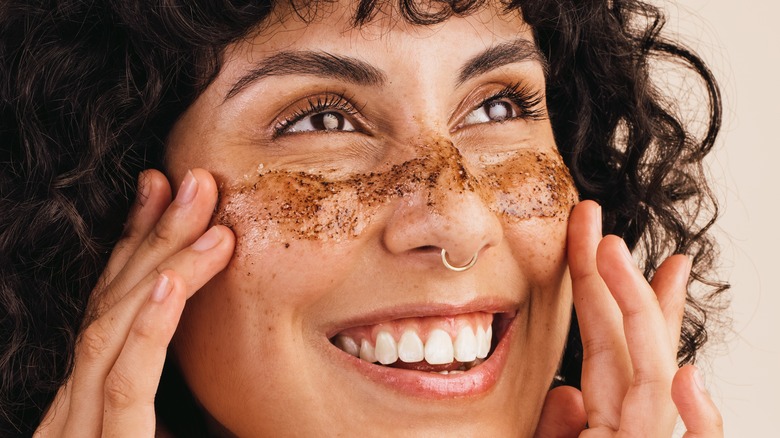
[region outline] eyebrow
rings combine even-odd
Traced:
[[[290,75],[309,75],[339,79],[360,85],[380,85],[386,81],[385,73],[363,61],[349,57],[344,57],[324,52],[302,51],[284,51],[267,58],[255,64],[251,70],[237,81],[226,95],[225,100],[232,98],[242,90],[252,83],[260,79],[271,76]]]
[[[461,69],[458,76],[458,85],[462,84],[470,79],[505,65],[531,60],[539,62],[545,71],[547,70],[547,64],[544,56],[539,50],[534,43],[523,38],[499,44],[480,53],[467,61]]]
[[[265,77],[287,75],[308,75],[339,79],[360,85],[380,85],[386,82],[386,75],[379,69],[363,61],[353,58],[323,52],[305,51],[283,51],[257,62],[249,72],[236,81],[226,95],[225,101],[235,96],[251,84]],[[519,39],[494,46],[478,54],[466,62],[460,70],[458,76],[458,86],[474,77],[508,64],[530,60],[537,60],[546,69],[546,60],[534,43],[526,39]]]

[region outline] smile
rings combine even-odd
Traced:
[[[427,316],[403,318],[347,328],[330,337],[330,342],[341,351],[340,358],[347,361],[364,375],[395,390],[424,398],[441,398],[474,395],[484,392],[495,384],[505,363],[509,341],[516,312],[495,313],[478,311],[469,313],[444,316]]]

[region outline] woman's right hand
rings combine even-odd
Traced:
[[[137,199],[130,212],[123,236],[114,248],[105,270],[91,296],[84,328],[76,344],[74,369],[68,380],[60,389],[35,433],[35,437],[89,437],[106,436],[153,437],[156,427],[154,400],[168,347],[187,299],[227,265],[232,255],[235,241],[232,231],[222,225],[208,226],[217,200],[216,182],[206,170],[194,169],[185,176],[173,201],[170,186],[165,176],[158,171],[148,170],[140,175]]]

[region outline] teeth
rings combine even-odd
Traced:
[[[368,340],[364,339],[361,343],[360,351],[359,355],[361,359],[372,363],[377,361],[375,354],[374,347]]]
[[[478,346],[477,339],[471,327],[465,326],[460,329],[453,347],[454,347],[454,358],[460,362],[470,362],[476,359],[478,351]]]
[[[377,335],[375,353],[376,358],[381,364],[386,365],[392,364],[398,360],[398,348],[395,340],[391,334],[385,331],[380,331]]]
[[[340,335],[335,338],[335,345],[342,350],[356,357],[360,357],[360,348],[357,344],[355,340],[348,336]]]
[[[408,363],[413,363],[422,361],[425,357],[424,346],[422,341],[417,334],[417,333],[411,330],[405,330],[398,343],[398,358],[402,361]]]
[[[333,344],[346,353],[371,363],[378,362],[383,365],[391,365],[399,360],[406,363],[417,363],[423,360],[432,365],[451,364],[454,360],[465,366],[459,370],[467,370],[479,364],[489,355],[491,347],[493,330],[491,325],[487,325],[487,330],[478,324],[475,329],[469,325],[462,325],[454,339],[449,332],[442,329],[434,329],[430,331],[424,343],[414,327],[405,329],[397,341],[388,329],[384,328],[377,333],[375,344],[370,337],[364,339],[360,336],[356,338],[349,335],[339,334],[332,339]]]
[[[440,329],[434,329],[429,335],[424,348],[424,355],[426,362],[432,365],[452,363],[454,357],[452,340],[448,333]]]
[[[486,332],[480,325],[477,329],[476,337],[477,341],[477,358],[483,359],[486,358],[490,350],[492,338],[492,326],[488,327]]]

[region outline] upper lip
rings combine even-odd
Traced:
[[[508,314],[513,315],[520,308],[520,303],[503,298],[491,297],[483,297],[460,303],[409,303],[399,304],[375,310],[371,312],[349,317],[330,325],[325,329],[326,337],[329,339],[342,331],[354,327],[373,325],[400,319],[418,317],[454,316],[464,314],[479,312],[498,314]]]

